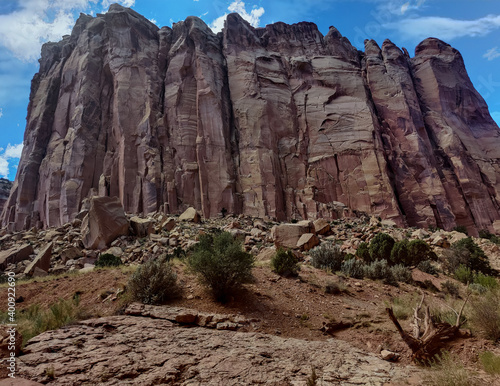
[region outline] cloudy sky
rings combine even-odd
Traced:
[[[500,27],[500,9],[498,0],[265,0],[213,0],[116,0],[120,4],[132,8],[160,26],[168,26],[191,15],[200,16],[215,32],[221,29],[226,14],[237,11],[254,26],[260,26],[279,21],[293,23],[305,20],[315,22],[325,35],[332,24],[358,48],[362,50],[364,38],[374,39],[381,45],[384,39],[389,38],[400,47],[405,46],[411,54],[419,42],[429,36],[438,37],[460,50],[464,58],[471,80],[487,102],[494,119],[500,124]],[[31,79],[37,71],[41,45],[47,41],[59,41],[64,34],[69,34],[80,12],[93,15],[106,11],[113,0],[0,0],[0,177],[14,179],[22,145]]]

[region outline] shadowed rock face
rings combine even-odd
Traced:
[[[0,214],[10,194],[10,191],[12,186],[12,182],[6,179],[2,178],[0,178]]]
[[[118,196],[127,212],[148,213],[160,210],[179,214],[191,205],[207,217],[216,215],[223,207],[229,212],[286,219],[335,218],[334,203],[340,202],[352,209],[394,220],[398,225],[451,227],[464,224],[472,233],[499,220],[500,165],[500,131],[468,77],[460,53],[445,43],[431,38],[419,44],[412,59],[388,40],[380,47],[373,41],[366,41],[365,52],[358,52],[333,26],[324,37],[311,22],[288,25],[279,22],[256,30],[236,14],[229,14],[223,32],[216,35],[198,18],[191,17],[168,28],[159,29],[134,11],[113,4],[108,13],[93,18],[82,14],[69,37],[43,46],[39,72],[33,79],[23,153],[12,191],[2,216],[2,224],[13,229],[58,225],[72,220],[80,210],[82,199],[91,195]]]

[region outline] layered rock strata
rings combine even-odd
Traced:
[[[313,23],[286,24],[278,23],[255,29],[236,14],[228,15],[223,33],[215,34],[195,16],[161,29],[130,9],[113,4],[105,15],[79,17],[71,35],[43,46],[39,73],[33,78],[23,153],[14,185],[2,216],[2,225],[16,230],[37,225],[56,226],[72,220],[80,212],[82,199],[94,195],[119,197],[127,213],[181,212],[191,205],[208,218],[223,211],[279,219],[335,218],[339,202],[352,209],[391,219],[399,225],[452,227],[464,224],[472,233],[500,219],[499,205],[500,177],[500,130],[488,113],[487,106],[468,78],[460,52],[432,37],[419,44],[413,58],[386,40],[381,49],[374,41],[366,41],[365,53],[357,50],[333,26],[324,37]]]

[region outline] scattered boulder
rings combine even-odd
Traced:
[[[135,216],[130,219],[130,225],[134,234],[139,237],[146,237],[153,233],[153,221],[149,219],[143,219],[139,217]]]
[[[308,221],[302,221],[295,224],[283,224],[274,226],[271,231],[272,236],[276,246],[281,247],[293,249],[297,248],[297,243],[302,235],[308,233],[314,233],[314,226],[312,222]]]
[[[81,229],[82,233],[82,240],[86,249],[102,249],[106,247],[119,236],[128,235],[129,224],[123,208],[118,197],[95,197],[91,197],[89,213],[83,221]]]
[[[60,256],[63,263],[65,263],[70,260],[75,260],[81,257],[83,257],[83,253],[81,249],[74,246],[65,249],[61,251]]]
[[[169,217],[163,222],[161,226],[162,228],[163,229],[169,232],[174,229],[176,225],[176,221],[175,218],[171,217]]]
[[[400,356],[400,354],[387,350],[382,350],[381,353],[381,357],[383,360],[390,361],[395,361],[399,360]]]
[[[314,223],[315,233],[319,235],[326,235],[330,233],[331,231],[331,226],[329,222],[326,220],[321,218],[314,221]]]
[[[52,254],[53,243],[51,242],[46,244],[44,248],[40,251],[36,257],[26,268],[24,272],[26,275],[31,276],[36,268],[38,268],[44,271],[48,272],[50,268],[50,265]]]
[[[423,229],[418,229],[413,232],[412,232],[411,236],[414,238],[420,239],[422,240],[429,237],[430,235],[430,233]]]
[[[43,277],[48,276],[48,272],[38,267],[34,267],[33,271],[32,272],[32,277],[34,278],[39,277]]]
[[[319,239],[315,234],[311,233],[306,233],[301,236],[297,242],[296,247],[303,251],[307,251],[311,249],[320,244],[320,240]]]
[[[199,213],[193,207],[189,207],[184,213],[183,212],[179,218],[179,221],[184,221],[197,223],[201,223],[201,217]]]
[[[30,255],[34,253],[33,247],[29,244],[21,244],[23,245],[18,245],[4,251],[0,251],[0,269],[3,270],[7,267],[8,264],[15,264],[28,259]]]

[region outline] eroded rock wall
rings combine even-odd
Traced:
[[[148,213],[159,211],[178,213],[192,205],[206,217],[217,215],[223,207],[230,212],[277,219],[334,217],[338,201],[352,209],[391,219],[401,225],[450,227],[465,224],[471,231],[491,227],[492,222],[499,219],[500,131],[489,115],[486,104],[470,83],[460,53],[438,39],[427,39],[419,45],[413,58],[386,40],[381,49],[374,41],[366,41],[365,53],[356,50],[333,26],[324,37],[313,23],[285,24],[280,22],[256,30],[235,13],[228,16],[223,32],[216,35],[196,16],[160,29],[132,10],[113,4],[108,13],[94,17],[81,15],[70,37],[43,46],[39,72],[33,79],[23,153],[14,185],[2,216],[2,225],[14,229],[58,225],[73,219],[80,210],[82,199],[91,195],[118,196],[127,212]]]

